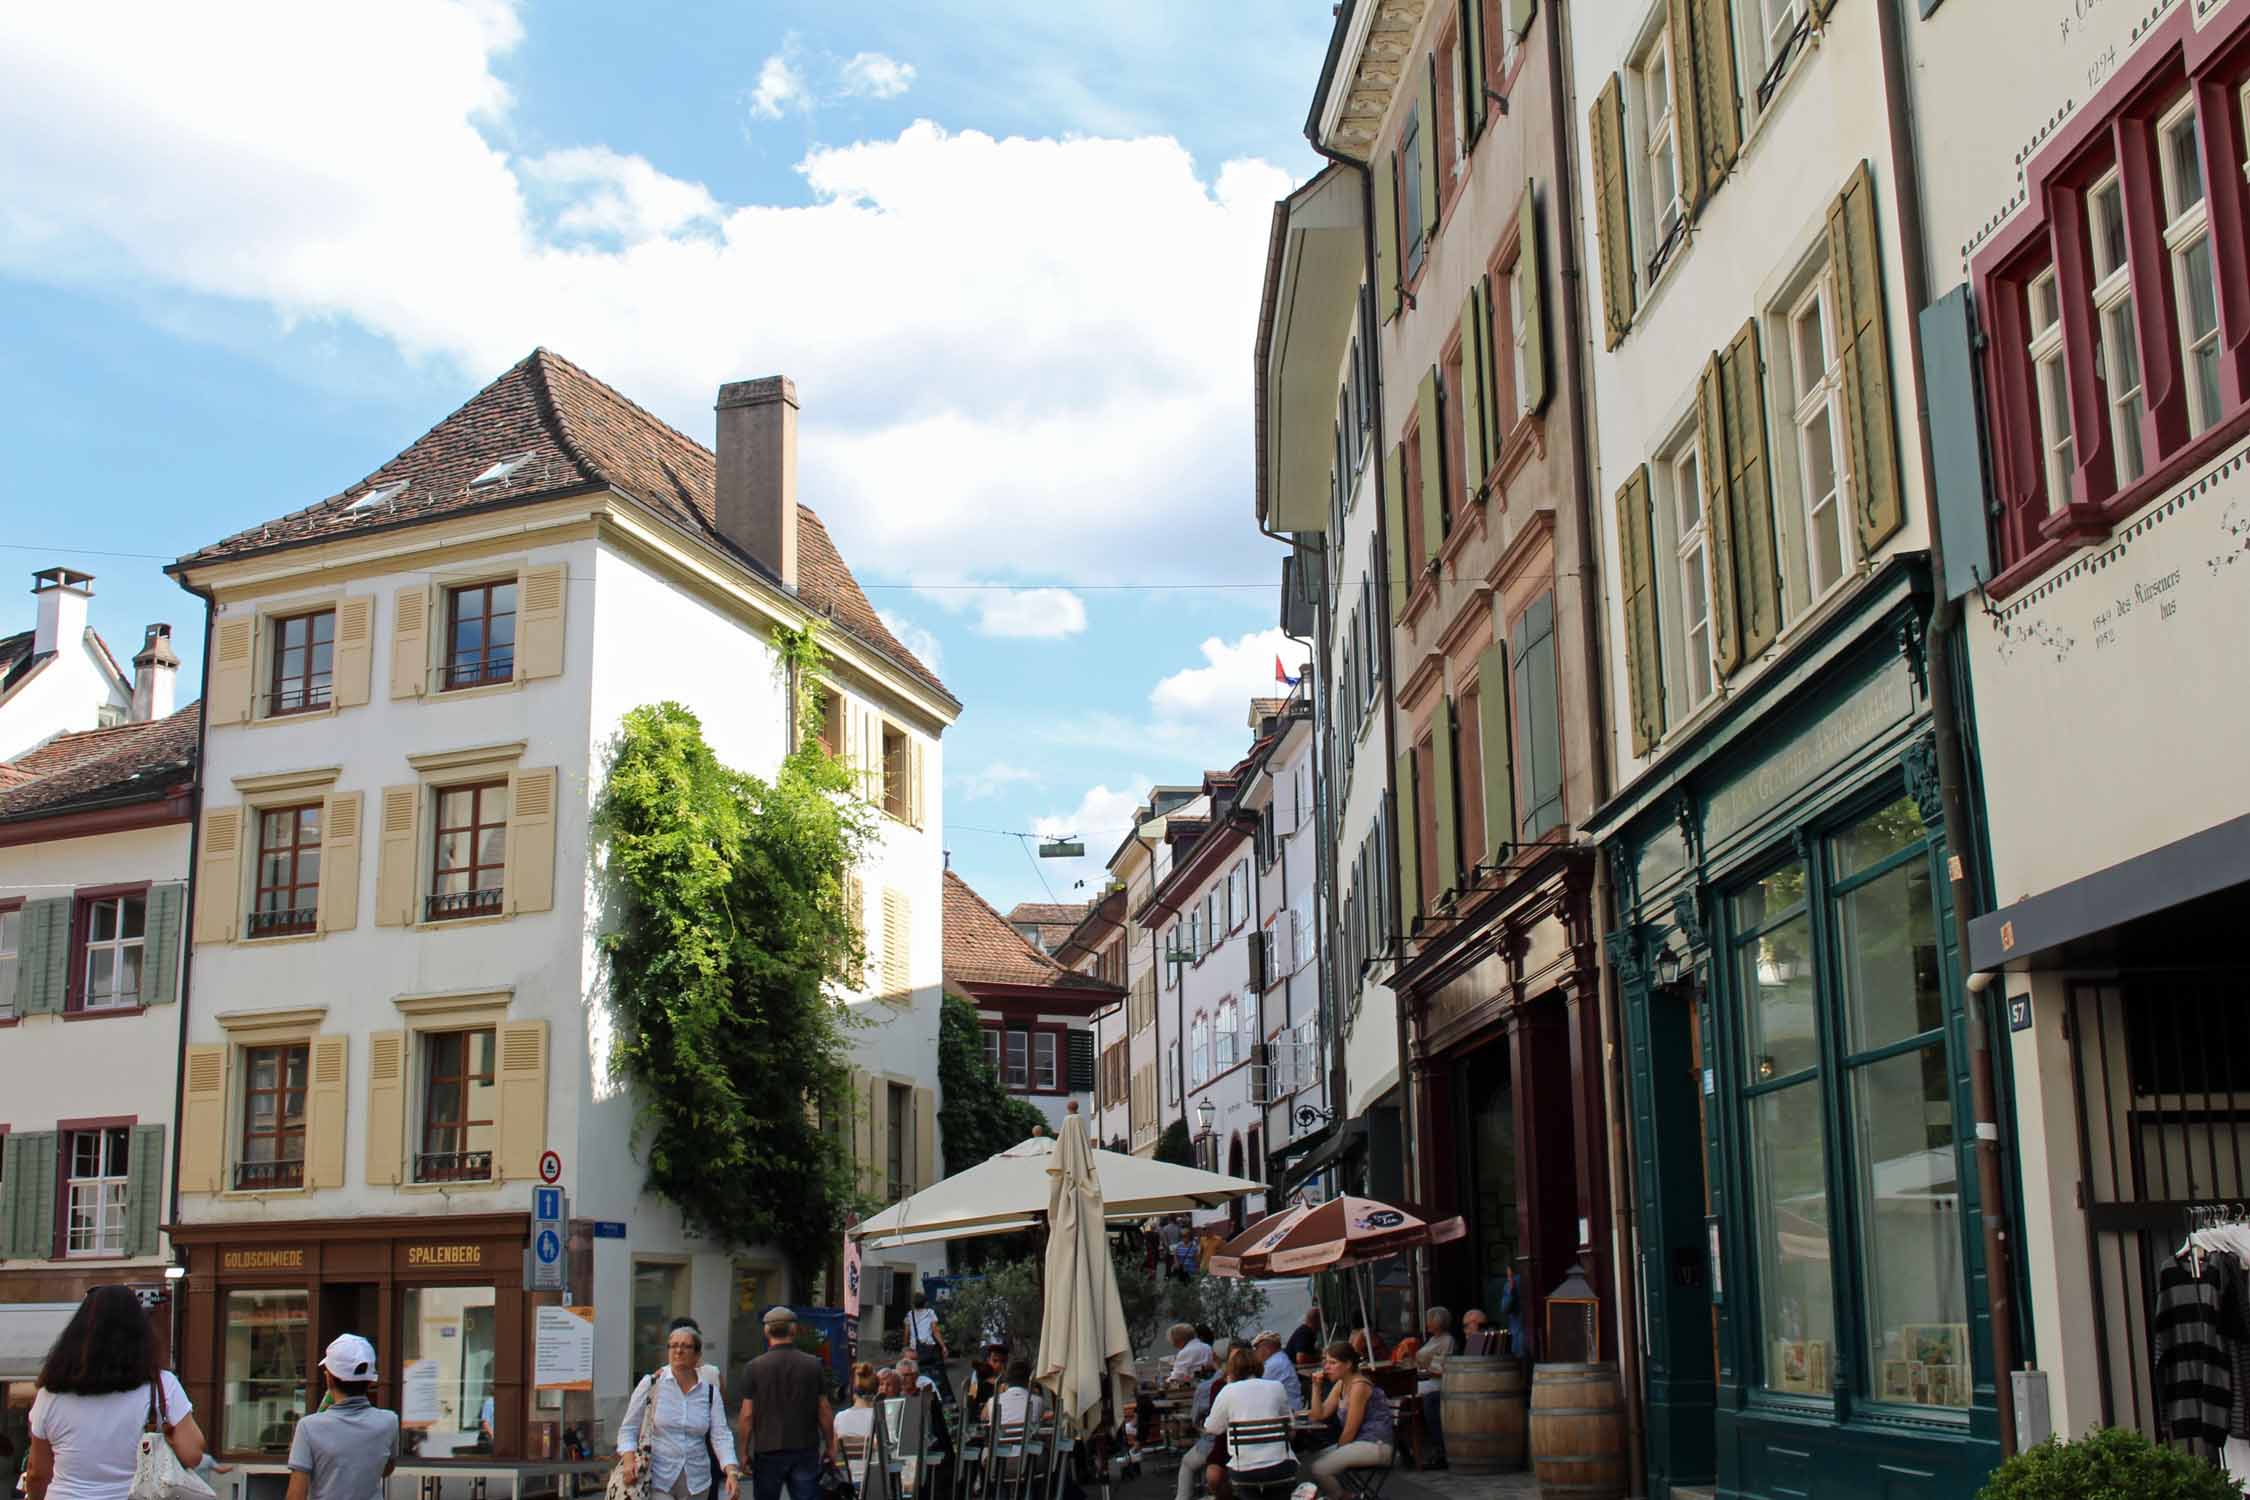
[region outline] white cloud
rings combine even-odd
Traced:
[[[932,672],[942,676],[943,651],[941,642],[934,633],[894,611],[878,610],[878,617],[887,629]]]
[[[1299,675],[1305,659],[1304,647],[1275,628],[1243,635],[1231,643],[1214,636],[1202,642],[1203,664],[1177,671],[1161,679],[1149,694],[1150,705],[1159,718],[1185,724],[1224,724],[1246,735],[1250,698],[1283,696],[1289,689],[1274,678],[1277,657],[1292,676]]]
[[[1099,783],[1086,791],[1072,811],[1035,817],[1031,830],[1044,837],[1074,836],[1084,841],[1088,854],[1081,859],[1040,859],[1040,870],[1058,900],[1079,901],[1097,898],[1109,879],[1105,861],[1134,825],[1134,812],[1146,801],[1153,783],[1149,778],[1136,774],[1117,787]]]
[[[959,782],[964,798],[968,800],[985,800],[996,796],[1009,786],[1021,784],[1034,784],[1042,780],[1037,772],[997,760],[978,771],[967,774]]]
[[[814,101],[805,79],[787,52],[770,55],[763,61],[751,100],[751,113],[758,118],[778,120],[788,111],[809,112]]]
[[[797,207],[713,202],[705,187],[590,140],[522,159],[508,151],[510,99],[495,69],[521,34],[512,8],[421,0],[353,8],[242,0],[227,28],[211,28],[194,6],[137,9],[134,46],[119,48],[98,7],[0,5],[0,272],[177,310],[180,327],[259,310],[280,328],[355,329],[457,372],[462,398],[539,343],[555,347],[698,437],[712,432],[712,396],[721,380],[785,371],[801,391],[801,490],[863,577],[992,577],[996,542],[1027,577],[1239,582],[1268,576],[1268,552],[1249,523],[1250,382],[1245,378],[1273,200],[1291,185],[1282,169],[1252,160],[1201,168],[1174,139],[1001,138],[920,121],[887,138],[812,147],[798,165],[812,202]],[[783,52],[768,103],[794,109],[807,74]]]
[[[901,62],[880,53],[863,51],[855,54],[839,66],[840,91],[845,95],[887,99],[903,94],[911,85],[917,72],[913,64]]]
[[[1086,628],[1086,612],[1081,598],[1071,591],[1054,588],[1036,588],[988,592],[980,597],[978,633],[991,637],[1052,639],[1076,635]]]

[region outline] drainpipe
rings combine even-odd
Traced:
[[[193,778],[190,790],[190,838],[186,903],[182,922],[177,1056],[184,1057],[189,1035],[193,942],[200,885],[199,870],[202,794],[207,757],[208,703],[216,608],[213,591],[183,582],[181,586],[204,602],[206,617]],[[175,1067],[175,1097],[171,1131],[172,1158],[167,1210],[168,1223],[178,1225],[180,1204],[181,1126],[184,1115],[184,1067]],[[176,1370],[181,1364],[185,1315],[184,1290],[172,1296],[172,1362]],[[179,1251],[176,1242],[171,1244],[172,1264],[177,1264]],[[184,1282],[167,1281],[168,1288],[184,1288]]]
[[[1945,597],[1943,538],[1927,494],[1934,471],[1924,359],[1918,317],[1907,319],[1907,334],[1916,402],[1914,427],[1924,482],[1930,568],[1937,585],[1924,646],[1942,813],[1951,857],[1947,868],[1958,933],[1981,911],[1981,884],[1966,790],[1968,772],[1952,656],[1958,625],[1958,605]],[[1990,1002],[1983,986],[1968,985],[1971,1090],[1993,1357],[1995,1411],[2002,1457],[2017,1451],[2011,1374],[2017,1362],[2012,1251],[2001,1145],[2002,1127],[1990,1043]],[[1902,274],[1908,308],[1917,314],[1929,301],[1917,140],[1903,57],[1904,23],[1898,0],[1877,0],[1880,51],[1900,233]]]

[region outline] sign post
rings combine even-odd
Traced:
[[[533,1188],[532,1259],[530,1289],[534,1291],[562,1291],[566,1289],[564,1254],[567,1217],[567,1196],[559,1186],[541,1186]]]

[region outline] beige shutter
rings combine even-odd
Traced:
[[[528,1180],[536,1176],[540,1158],[546,1148],[546,1114],[548,1079],[548,1022],[541,1020],[502,1023],[497,1029],[500,1116],[495,1169],[498,1180]]]
[[[1523,410],[1532,414],[1541,411],[1547,403],[1551,387],[1544,336],[1544,271],[1536,179],[1528,180],[1517,210],[1519,245],[1517,284],[1525,303],[1522,314],[1525,333]]]
[[[1376,278],[1381,319],[1386,322],[1396,316],[1400,306],[1399,229],[1394,154],[1387,150],[1379,153],[1375,166],[1374,187],[1376,222]]]
[[[1719,355],[1711,355],[1699,380],[1697,403],[1697,440],[1703,512],[1711,545],[1712,590],[1711,613],[1717,669],[1723,678],[1738,669],[1743,659],[1737,601],[1733,535],[1728,503],[1725,384]]]
[[[558,767],[517,770],[510,774],[510,797],[503,884],[502,911],[513,913],[543,912],[553,909]]]
[[[515,676],[524,680],[559,676],[563,671],[565,615],[568,577],[567,564],[557,564],[529,567],[520,574],[519,583]]]
[[[1397,861],[1396,878],[1400,901],[1402,937],[1410,933],[1421,908],[1418,853],[1418,809],[1413,751],[1409,749],[1397,755],[1396,764],[1396,800],[1393,843]]]
[[[401,588],[395,595],[390,646],[390,695],[394,699],[420,697],[427,691],[430,665],[429,624],[433,590],[425,584]]]
[[[890,1084],[886,1075],[870,1078],[869,1112],[871,1149],[870,1164],[873,1194],[890,1202],[888,1166]],[[901,1165],[912,1165],[910,1161]]]
[[[240,851],[245,809],[238,805],[204,810],[198,861],[194,940],[198,943],[220,944],[233,941],[237,933],[240,898]]]
[[[883,998],[901,1002],[910,1000],[912,991],[911,940],[911,909],[908,895],[896,887],[885,887],[882,894],[883,930],[881,965]]]
[[[1705,197],[1716,191],[1740,154],[1741,142],[1740,97],[1737,81],[1733,21],[1733,0],[1688,0],[1693,17],[1693,45],[1694,103],[1701,153],[1701,163],[1685,168],[1691,178],[1699,172]]]
[[[1781,599],[1766,443],[1763,375],[1758,323],[1755,317],[1747,320],[1721,359],[1725,393],[1728,504],[1743,659],[1755,659],[1777,637],[1780,625]]]
[[[853,1066],[849,1074],[850,1100],[850,1149],[862,1191],[872,1191],[871,1149],[869,1139],[871,1121],[869,1092],[870,1080],[865,1070]]]
[[[1462,494],[1472,501],[1478,498],[1490,463],[1485,400],[1489,318],[1486,314],[1486,285],[1482,278],[1473,282],[1463,301],[1459,322],[1462,381]]]
[[[1436,61],[1433,53],[1426,56],[1422,91],[1416,106],[1418,124],[1417,145],[1422,187],[1420,207],[1425,258],[1438,228],[1442,195],[1437,163],[1436,123],[1434,106],[1437,81]]]
[[[411,926],[415,920],[415,891],[417,868],[416,828],[421,791],[417,784],[386,787],[382,794],[378,840],[377,886],[374,919],[377,926]]]
[[[1453,733],[1455,720],[1453,699],[1447,695],[1440,702],[1432,721],[1434,832],[1436,843],[1436,861],[1437,895],[1441,897],[1457,888],[1460,882],[1458,847]]]
[[[332,793],[323,799],[319,882],[316,894],[316,929],[322,932],[349,930],[356,927],[361,849],[362,793]]]
[[[1875,196],[1869,164],[1863,160],[1829,211],[1827,237],[1836,301],[1836,321],[1843,386],[1849,482],[1860,553],[1867,560],[1904,526],[1904,510],[1900,481]]]
[[[339,602],[336,613],[332,684],[332,699],[337,707],[363,706],[371,700],[372,634],[375,600],[371,595],[348,596]]]
[[[346,1083],[349,1039],[341,1035],[314,1036],[310,1046],[306,1136],[306,1185],[313,1189],[342,1187],[347,1119]]]
[[[1695,65],[1694,0],[1665,0],[1671,57],[1670,83],[1674,94],[1674,144],[1679,166],[1679,192],[1683,214],[1692,220],[1703,202],[1702,146],[1698,71]]]
[[[1505,646],[1497,640],[1480,654],[1478,669],[1478,705],[1485,848],[1485,859],[1497,865],[1507,859],[1516,831],[1512,753]]]
[[[936,1093],[932,1088],[917,1086],[914,1091],[916,1113],[914,1126],[915,1178],[917,1190],[926,1190],[936,1184],[940,1177],[937,1148]]]
[[[1416,564],[1425,564],[1437,556],[1443,544],[1445,532],[1444,511],[1444,445],[1437,371],[1434,366],[1425,372],[1417,391],[1420,459],[1419,500],[1422,508],[1423,526],[1422,556]]]
[[[1385,535],[1383,540],[1387,560],[1388,588],[1391,621],[1395,625],[1402,615],[1410,594],[1411,568],[1408,551],[1409,540],[1405,524],[1407,498],[1404,493],[1402,444],[1392,444],[1385,454],[1382,478],[1384,493]]]
[[[403,1152],[405,1064],[408,1033],[402,1030],[377,1031],[369,1034],[369,1079],[365,1157],[365,1179],[369,1185],[395,1185],[403,1180]]]
[[[1636,289],[1628,198],[1621,87],[1618,75],[1612,74],[1601,90],[1590,112],[1588,137],[1592,155],[1600,275],[1604,295],[1605,347],[1613,348],[1624,339],[1634,317]]]
[[[186,1047],[183,1057],[183,1088],[181,1105],[179,1187],[182,1192],[213,1193],[222,1190],[225,1152],[228,1047],[224,1045],[197,1045]]]
[[[916,828],[927,828],[925,760],[925,746],[919,739],[910,735],[908,740],[909,750],[909,822]]]
[[[1649,469],[1644,463],[1616,493],[1622,595],[1633,754],[1645,757],[1663,733],[1661,656],[1649,505]]]
[[[254,641],[255,621],[250,616],[219,621],[214,632],[208,703],[208,722],[214,724],[243,722],[251,717],[253,706]]]

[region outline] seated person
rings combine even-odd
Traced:
[[[1252,1343],[1252,1352],[1261,1360],[1261,1377],[1283,1385],[1293,1411],[1302,1409],[1304,1404],[1301,1379],[1294,1365],[1284,1350],[1278,1332],[1265,1330],[1258,1333]]]
[[[1046,1405],[1040,1394],[1030,1388],[1030,1369],[1028,1361],[1016,1360],[1008,1366],[1001,1390],[992,1399],[985,1419],[992,1420],[995,1412],[1000,1425],[1022,1424],[1028,1427],[1035,1426],[1042,1418]]]
[[[1348,1468],[1387,1466],[1392,1460],[1395,1428],[1391,1403],[1362,1369],[1361,1355],[1351,1343],[1330,1344],[1314,1392],[1312,1415],[1317,1419],[1337,1419],[1340,1423],[1338,1442],[1315,1456],[1310,1464],[1313,1480],[1327,1500],[1342,1500],[1344,1489],[1338,1474]]]
[[[873,1446],[873,1427],[879,1390],[875,1369],[871,1364],[863,1362],[853,1366],[851,1386],[853,1404],[834,1416],[830,1460],[846,1465],[855,1490],[863,1484],[867,1455]],[[846,1461],[844,1441],[847,1437],[858,1440],[859,1456]]]
[[[1225,1438],[1232,1423],[1288,1418],[1291,1405],[1285,1388],[1278,1382],[1263,1377],[1257,1355],[1239,1346],[1229,1357],[1226,1386],[1217,1393],[1203,1427],[1211,1446],[1206,1479],[1214,1494],[1224,1497],[1233,1495],[1232,1481],[1258,1485],[1293,1478],[1296,1463],[1286,1440],[1249,1444],[1237,1453]]]
[[[992,1398],[1000,1389],[1007,1362],[1007,1345],[994,1341],[985,1345],[976,1364],[971,1367],[967,1406],[971,1412],[981,1414],[986,1410]]]
[[[1487,1314],[1481,1308],[1471,1308],[1463,1314],[1461,1322],[1461,1353],[1488,1357],[1498,1352],[1499,1335],[1497,1330],[1491,1328]]]
[[[1168,1331],[1168,1339],[1176,1352],[1167,1371],[1168,1382],[1185,1383],[1195,1380],[1203,1370],[1213,1365],[1213,1351],[1209,1342],[1199,1337],[1193,1325],[1182,1322],[1173,1324]]]

